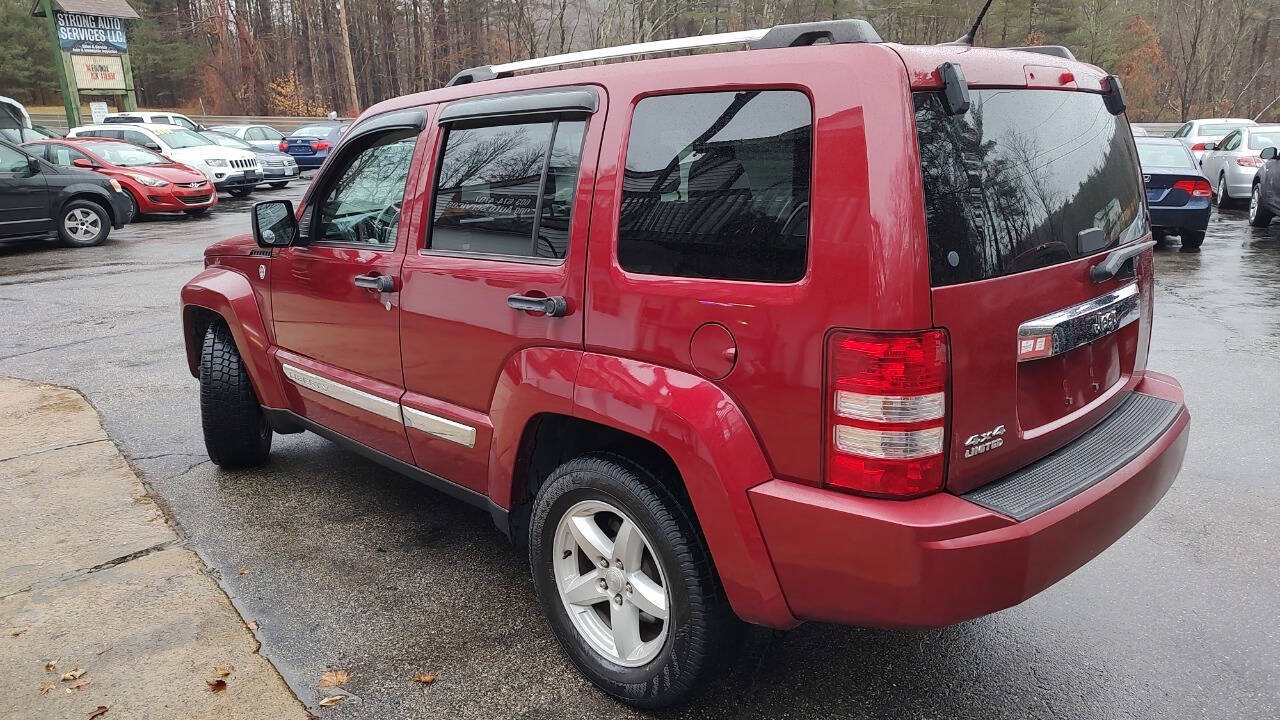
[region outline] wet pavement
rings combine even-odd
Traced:
[[[224,199],[209,218],[147,219],[115,233],[104,247],[76,251],[32,244],[0,248],[0,373],[77,387],[101,410],[107,428],[186,539],[216,574],[246,620],[258,622],[262,650],[314,713],[334,718],[626,717],[638,714],[599,694],[569,666],[537,612],[525,559],[505,542],[486,514],[401,478],[310,434],[277,436],[269,465],[253,472],[222,472],[206,461],[199,427],[196,382],[188,374],[181,345],[178,288],[198,270],[204,245],[248,228],[247,210],[257,198],[301,196],[300,186],[243,200]],[[1256,231],[1231,211],[1214,217],[1202,253],[1159,248],[1156,319],[1149,365],[1182,381],[1195,418],[1184,470],[1168,495],[1139,526],[1088,566],[1019,607],[944,630],[906,633],[809,624],[787,634],[755,630],[722,681],[674,717],[1130,718],[1275,717],[1280,703],[1280,491],[1276,411],[1280,388],[1280,225]],[[333,667],[351,670],[350,697],[336,707],[318,708],[320,674]],[[412,681],[418,670],[439,675],[428,688]]]

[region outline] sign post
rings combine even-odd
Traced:
[[[101,96],[106,95],[117,96],[119,109],[133,112],[137,107],[124,23],[125,19],[135,19],[139,17],[124,0],[37,0],[32,15],[45,18],[53,45],[55,67],[69,127],[81,124],[80,98],[82,94]],[[99,114],[94,107],[95,120]]]

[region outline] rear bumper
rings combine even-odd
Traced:
[[[1149,206],[1151,222],[1155,228],[1172,230],[1179,229],[1198,231],[1206,230],[1211,212],[1209,200],[1206,198],[1199,201],[1198,205],[1189,204],[1181,207],[1163,207],[1156,205]]]
[[[1181,387],[1171,378],[1150,373],[1136,390],[1178,403],[1176,419],[1144,451],[1084,491],[1020,523],[947,492],[907,501],[874,500],[775,479],[748,491],[788,606],[797,619],[886,627],[936,627],[957,623],[1013,606],[1042,591],[1083,565],[1126,533],[1161,499],[1180,470],[1188,438],[1190,417],[1183,403]]]

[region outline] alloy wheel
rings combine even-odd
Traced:
[[[1256,184],[1252,189],[1248,214],[1249,221],[1252,221],[1256,219],[1259,208],[1260,200],[1260,186]]]
[[[90,242],[98,236],[102,228],[101,218],[95,213],[85,208],[74,208],[64,216],[64,227],[68,235],[79,241]]]
[[[668,633],[670,596],[662,567],[650,543],[634,520],[610,503],[594,499],[575,503],[561,518],[556,529],[553,545],[553,565],[557,590],[575,630],[598,653],[611,662],[628,667],[638,667],[651,661],[661,652]]]

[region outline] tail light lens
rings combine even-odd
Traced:
[[[1209,197],[1212,193],[1211,188],[1207,180],[1192,180],[1188,179],[1178,181],[1174,184],[1173,189],[1178,190],[1182,190],[1194,197]]]
[[[1204,151],[1206,148],[1206,143],[1196,143],[1191,146],[1191,151]]]
[[[904,498],[941,490],[944,472],[948,346],[946,334],[940,329],[908,334],[840,331],[830,336],[828,348],[828,447],[825,483],[831,487],[874,496]]]
[[[325,150],[329,149],[330,143],[326,141],[312,141],[312,147],[314,151],[318,151]]]
[[[1250,156],[1240,156],[1235,158],[1235,162],[1238,166],[1260,168],[1264,163],[1260,157]]]
[[[282,140],[278,145],[278,150],[282,152],[286,152],[288,148],[288,145],[286,141]]]

